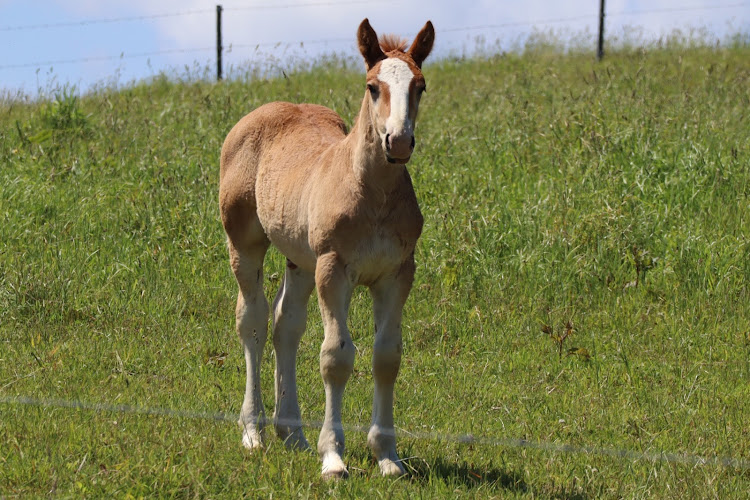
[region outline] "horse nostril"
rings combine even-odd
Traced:
[[[412,136],[411,141],[411,149],[413,150],[415,146],[415,138],[416,137]]]
[[[392,149],[391,148],[390,134],[387,134],[385,139],[386,145],[386,149],[388,150]]]

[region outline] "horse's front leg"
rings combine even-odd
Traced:
[[[320,354],[320,370],[324,382],[326,401],[324,422],[319,436],[318,451],[322,460],[322,475],[327,478],[340,478],[348,476],[348,472],[342,458],[344,450],[344,434],[341,419],[341,408],[344,389],[353,369],[355,349],[346,324],[349,305],[354,285],[347,273],[344,265],[334,252],[318,257],[315,278],[319,301],[319,305],[324,325],[324,338]]]
[[[402,352],[402,335],[401,330],[402,310],[411,288],[415,268],[412,256],[401,267],[396,276],[382,279],[370,288],[372,297],[375,323],[375,340],[373,350],[372,368],[374,381],[374,390],[372,422],[368,435],[368,443],[378,462],[381,472],[385,476],[397,476],[405,474],[405,470],[397,453],[393,417],[393,406],[394,386],[399,371]]]

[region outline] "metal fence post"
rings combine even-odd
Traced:
[[[605,6],[605,0],[600,0],[599,25],[598,38],[597,59],[600,60],[603,58],[604,52],[604,28]]]
[[[217,46],[216,44],[217,52],[217,81],[222,80],[222,49],[223,51],[222,42],[222,21],[221,23],[223,9],[221,5],[216,5],[216,16]]]

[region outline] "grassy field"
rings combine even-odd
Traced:
[[[346,482],[322,482],[316,455],[288,453],[274,437],[265,452],[252,455],[242,449],[237,424],[210,415],[239,413],[244,383],[244,362],[234,330],[235,281],[231,275],[217,206],[219,149],[227,132],[240,117],[266,101],[315,102],[334,108],[351,124],[365,90],[361,72],[330,64],[277,79],[215,83],[155,81],[81,97],[62,91],[53,102],[4,101],[0,110],[0,498],[18,496],[444,498],[448,497],[635,498],[746,498],[750,477],[750,46],[726,48],[671,46],[609,53],[601,64],[584,55],[544,50],[469,60],[436,62],[425,69],[429,90],[422,101],[417,150],[410,169],[426,221],[417,252],[418,276],[405,312],[403,363],[395,401],[400,449],[411,475],[395,481],[380,478],[360,432],[347,432],[347,458],[352,475]],[[368,293],[362,288],[355,296],[350,323],[359,355],[345,398],[344,421],[352,426],[369,424],[372,387],[370,360],[373,334]],[[314,299],[298,366],[303,419],[322,420],[324,395],[317,364],[322,326]],[[285,261],[273,251],[266,260],[267,295],[274,295]],[[268,415],[273,411],[273,353],[267,343],[263,391]],[[502,445],[504,439],[527,439],[540,447]],[[728,463],[695,464],[695,457],[730,459]],[[457,437],[470,434],[492,442],[461,443]]]

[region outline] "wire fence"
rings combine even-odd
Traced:
[[[126,59],[150,57],[158,55],[165,55],[183,53],[194,53],[210,51],[214,51],[216,47],[196,47],[194,48],[177,48],[146,52],[126,53],[122,53],[118,55],[98,56],[93,56],[71,59],[55,60],[16,64],[0,66],[0,70],[5,69],[10,69],[33,68],[41,66],[49,66],[65,64],[77,64],[89,62],[108,61]]]
[[[70,27],[123,22],[150,21],[166,18],[190,16],[198,14],[213,14],[215,9],[194,9],[184,11],[147,15],[127,16],[112,18],[104,18],[67,22],[49,23],[0,27],[0,32],[7,31],[21,31]],[[349,0],[340,2],[332,1],[301,3],[252,5],[227,7],[223,10],[236,11],[269,10],[276,10],[306,7],[337,6],[345,6],[367,4],[372,4],[373,0]],[[376,3],[392,3],[393,0],[382,0]]]
[[[729,456],[706,456],[665,451],[645,452],[619,448],[572,445],[563,443],[531,440],[516,438],[481,436],[473,434],[455,434],[433,431],[412,431],[397,427],[395,432],[400,433],[402,437],[418,440],[451,443],[461,446],[472,445],[495,447],[533,449],[549,453],[603,456],[630,461],[645,461],[687,465],[692,466],[722,466],[745,471],[750,470],[750,461]],[[143,415],[173,418],[193,419],[223,423],[227,422],[236,423],[239,419],[239,414],[218,412],[214,413],[180,410],[165,408],[97,403],[59,399],[43,399],[20,396],[0,396],[0,404],[20,406],[29,406],[45,408],[57,408],[108,413]],[[368,433],[369,427],[364,425],[344,424],[343,429],[349,432]],[[312,429],[321,429],[322,421],[301,421],[302,427]],[[299,421],[278,422],[282,425],[300,425]]]
[[[0,26],[0,32],[14,32],[85,27],[90,25],[155,21],[160,19],[213,14],[215,9],[196,9],[148,15],[114,17],[65,22],[6,26]],[[145,58],[173,54],[194,54],[212,51],[217,47],[205,47],[174,48],[130,53],[126,51],[111,55],[99,56],[87,56],[75,58],[4,64],[0,64],[0,70],[6,70],[115,60],[122,59]],[[566,17],[507,22],[502,23],[441,28],[441,32],[450,33],[508,29],[518,27],[546,26],[585,21],[595,22],[600,18],[596,12],[590,14]],[[276,10],[331,6],[351,6],[378,3],[393,3],[393,0],[386,0],[379,2],[372,0],[347,0],[345,1],[326,1],[303,3],[265,4],[245,5],[223,7],[224,11],[231,12]],[[750,7],[750,1],[724,4],[629,10],[605,13],[607,19],[640,15],[651,15],[672,14],[684,12],[710,11]],[[353,42],[351,37],[312,39],[292,41],[260,41],[256,43],[228,43],[232,49]]]
[[[50,29],[88,26],[100,24],[123,23],[141,21],[147,21],[168,18],[189,16],[199,14],[205,14],[213,12],[213,10],[204,9],[194,10],[168,13],[149,15],[129,16],[123,17],[105,18],[66,22],[50,23],[10,26],[4,26],[0,27],[0,32],[24,31]]]

